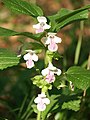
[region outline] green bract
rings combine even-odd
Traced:
[[[45,92],[49,89],[52,89],[52,85],[47,83],[42,75],[37,75],[31,79],[33,81],[33,85],[34,84],[40,88],[42,88],[43,92]]]

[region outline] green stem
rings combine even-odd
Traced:
[[[80,24],[80,32],[78,41],[75,53],[75,57],[74,64],[77,65],[79,60],[80,53],[82,41],[83,31],[84,25],[84,21],[81,21]]]
[[[39,111],[38,110],[37,120],[40,120],[41,116],[41,112]]]

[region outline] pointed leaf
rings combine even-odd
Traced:
[[[36,40],[40,41],[40,40],[43,36],[45,33],[41,33],[35,34],[28,32],[18,32],[8,29],[1,27],[0,28],[0,36],[11,36],[22,35],[33,39]]]
[[[18,64],[19,63],[19,59],[16,55],[16,54],[6,49],[0,49],[0,69],[2,70],[8,67],[10,67]]]

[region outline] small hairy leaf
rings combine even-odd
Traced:
[[[62,106],[62,109],[67,109],[77,111],[80,109],[80,102],[82,101],[78,100],[73,100],[72,102],[72,100],[68,102],[64,102]]]
[[[14,12],[17,13],[28,15],[34,16],[35,17],[44,15],[43,14],[43,13],[41,9],[39,8],[41,7],[36,6],[36,5],[29,2],[24,1],[20,0],[2,0],[7,7]]]
[[[2,70],[8,67],[10,67],[18,64],[19,63],[19,59],[16,55],[16,54],[11,51],[10,51],[6,49],[0,49],[0,69]]]
[[[68,81],[72,81],[72,82],[74,85],[75,86],[80,89],[85,90],[89,88],[90,86],[90,70],[87,70],[83,68],[76,66],[72,66],[74,67],[71,67],[67,70],[66,75]]]

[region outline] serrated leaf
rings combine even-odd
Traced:
[[[72,100],[68,102],[64,102],[62,106],[62,109],[67,109],[75,111],[78,111],[80,108],[80,102],[82,101],[78,100],[73,100],[72,102]]]
[[[34,39],[35,40],[41,41],[39,40],[43,37],[44,33],[32,34],[34,33],[26,32],[18,32],[8,29],[1,27],[0,28],[0,36],[15,36],[18,35],[16,36],[21,35]]]
[[[36,5],[29,2],[24,1],[20,0],[2,0],[7,7],[14,12],[17,13],[28,15],[34,16],[35,17],[44,15],[43,14],[43,13],[40,7],[36,6]]]
[[[14,66],[18,64],[19,63],[19,59],[16,55],[16,54],[11,51],[10,51],[6,49],[0,49],[0,69],[2,70],[8,67]]]
[[[83,68],[76,66],[72,66],[74,67],[71,67],[67,70],[66,75],[68,81],[72,81],[72,82],[74,85],[75,86],[80,89],[85,90],[89,88],[90,86],[90,70],[87,70]]]

